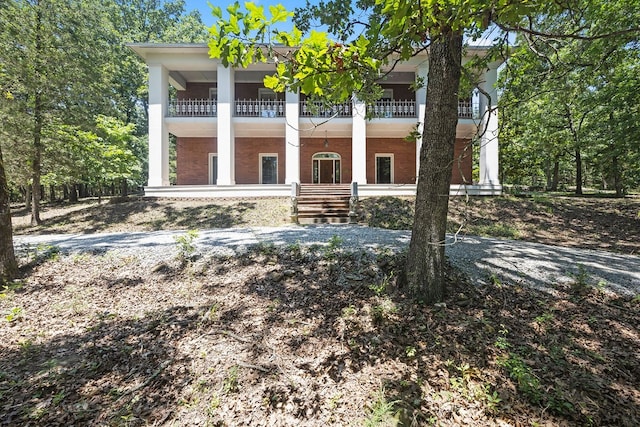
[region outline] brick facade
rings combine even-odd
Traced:
[[[378,138],[367,138],[367,181],[370,185],[376,183],[375,168],[375,162],[376,154],[390,153],[393,154],[394,184],[414,184],[416,181],[416,160],[415,156],[416,150],[416,144],[402,139]]]
[[[237,184],[258,184],[260,180],[260,154],[278,154],[278,184],[285,183],[285,138],[270,137],[266,138],[255,138],[235,138],[235,179]],[[376,161],[376,154],[393,154],[394,184],[414,184],[416,180],[416,148],[414,143],[407,142],[402,139],[376,138],[368,138],[367,143],[367,183],[372,184],[376,183],[375,169]],[[217,153],[216,138],[189,138],[183,137],[177,139],[177,185],[209,185],[209,153]],[[314,154],[330,152],[339,154],[341,158],[341,183],[349,183],[352,179],[352,151],[350,138],[331,138],[327,148],[324,144],[324,138],[302,138],[300,153],[300,173],[301,183],[312,183],[312,158]],[[454,160],[452,168],[452,184],[470,184],[472,179],[472,161],[470,140],[466,139],[457,139],[454,151]]]
[[[205,185],[209,184],[209,153],[217,153],[217,143],[216,138],[194,138],[182,137],[177,139],[176,156],[176,163],[177,185]]]
[[[254,138],[235,138],[235,172],[237,184],[256,184],[260,182],[260,154],[277,154],[278,160],[278,183],[281,184],[285,182],[285,146],[284,138],[275,138],[258,137]]]
[[[452,175],[451,184],[472,184],[472,152],[471,141],[468,139],[464,139],[458,138],[454,147],[454,162],[452,166]]]
[[[352,159],[351,138],[332,138],[328,139],[329,143],[326,148],[324,145],[325,138],[301,138],[300,161],[300,178],[302,183],[312,183],[312,158],[315,153],[338,153],[341,157],[341,183],[350,183],[352,179]]]

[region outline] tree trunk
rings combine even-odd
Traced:
[[[614,186],[616,193],[616,197],[624,197],[625,193],[623,185],[622,180],[618,156],[613,156],[612,161],[613,176],[614,182]]]
[[[128,184],[127,179],[122,179],[121,186],[121,196],[123,197],[127,197],[128,195]]]
[[[559,180],[559,159],[560,158],[556,157],[553,168],[553,176],[552,180],[551,191],[556,191],[558,190]]]
[[[32,193],[31,216],[31,226],[41,225],[40,212],[41,188],[40,180],[41,178],[41,140],[40,142],[41,134],[41,128],[37,129],[40,126],[36,125],[36,130],[34,141],[34,149],[32,155]],[[37,118],[35,122],[39,122]]]
[[[44,119],[44,108],[42,96],[40,88],[36,88],[34,107],[33,150],[31,159],[32,189],[31,224],[33,226],[41,224],[40,213],[41,186],[42,131]],[[38,55],[45,55],[42,46],[42,11],[38,6],[36,14],[35,43],[35,49]],[[42,59],[38,57],[35,69],[36,75],[40,77],[40,64]],[[39,83],[44,83],[44,79],[39,78],[35,81]]]
[[[25,202],[25,209],[27,212],[31,210],[31,187],[30,185],[26,185],[25,188],[24,198]]]
[[[50,201],[51,203],[55,203],[56,201],[56,194],[55,187],[54,185],[50,185],[49,189],[50,193]]]
[[[14,278],[17,274],[17,264],[14,251],[13,242],[9,191],[4,166],[1,149],[0,150],[0,283]]]
[[[432,40],[427,85],[427,99],[422,144],[420,152],[420,165],[415,206],[415,215],[405,274],[405,284],[411,294],[426,303],[434,303],[442,300],[445,292],[445,281],[444,272],[446,264],[444,244],[445,240],[449,193],[458,115],[458,91],[461,72],[462,42],[462,35],[456,33],[442,35]]]
[[[71,184],[69,190],[69,199],[70,203],[77,203],[78,201],[78,191],[77,184]]]
[[[575,156],[576,178],[576,184],[575,195],[582,195],[583,193],[582,178],[583,180],[582,173],[582,165],[581,152],[579,148],[575,148]]]

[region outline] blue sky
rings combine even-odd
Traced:
[[[228,5],[233,3],[233,0],[185,0],[186,7],[186,11],[190,11],[196,9],[200,11],[202,16],[203,22],[208,26],[213,25],[213,18],[211,15],[211,10],[208,4],[209,2],[224,9]],[[269,5],[282,4],[287,10],[292,11],[295,7],[299,7],[305,4],[304,0],[283,0],[279,1],[275,0],[253,0],[254,4],[263,5],[267,9]],[[239,0],[240,4],[244,4],[244,0]]]

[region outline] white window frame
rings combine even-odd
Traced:
[[[215,158],[217,162],[218,158],[218,154],[216,153],[208,153],[208,179],[209,185],[217,185],[214,183],[213,170],[212,172],[213,159]],[[217,182],[217,178],[216,176],[216,180]]]
[[[218,100],[217,99],[217,88],[210,87],[209,90],[209,99],[213,100],[214,99]]]
[[[263,160],[264,157],[275,157],[276,159],[276,185],[279,181],[279,161],[278,154],[276,153],[259,153],[259,183],[263,185],[263,172],[262,168]]]
[[[385,157],[389,157],[390,159],[390,184],[394,184],[395,180],[394,173],[395,166],[394,155],[393,153],[376,153],[375,156],[375,163],[374,161],[375,169],[375,183],[378,184],[378,163],[377,159],[380,158]]]

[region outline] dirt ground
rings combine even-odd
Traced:
[[[234,256],[197,255],[184,243],[176,243],[177,255],[156,264],[145,263],[144,254],[125,255],[114,252],[63,254],[54,247],[31,247],[20,251],[22,278],[2,288],[0,300],[0,425],[228,426],[414,425],[473,426],[595,425],[640,426],[640,296],[623,299],[587,285],[589,278],[577,276],[571,285],[551,284],[549,293],[495,280],[485,288],[471,285],[453,267],[448,273],[449,293],[444,304],[434,307],[421,305],[406,297],[396,284],[403,267],[403,254],[348,252],[337,237],[322,247],[260,245]],[[595,246],[599,243],[624,253],[638,251],[638,200],[613,201],[574,203],[526,200],[529,205],[515,206],[518,200],[505,198],[504,206],[486,199],[453,207],[470,226],[481,225],[488,234],[524,233],[516,237],[530,239],[558,237],[557,243]],[[63,210],[45,208],[46,225],[32,230],[17,215],[16,230],[20,233],[145,230],[168,228],[195,229],[220,224],[247,226],[286,223],[287,209],[278,210],[280,199],[246,201],[186,202],[137,201],[97,206],[91,202]],[[375,209],[365,207],[361,218],[371,224],[382,221],[397,227],[407,220],[406,201],[380,200]],[[508,226],[489,221],[499,217]]]

